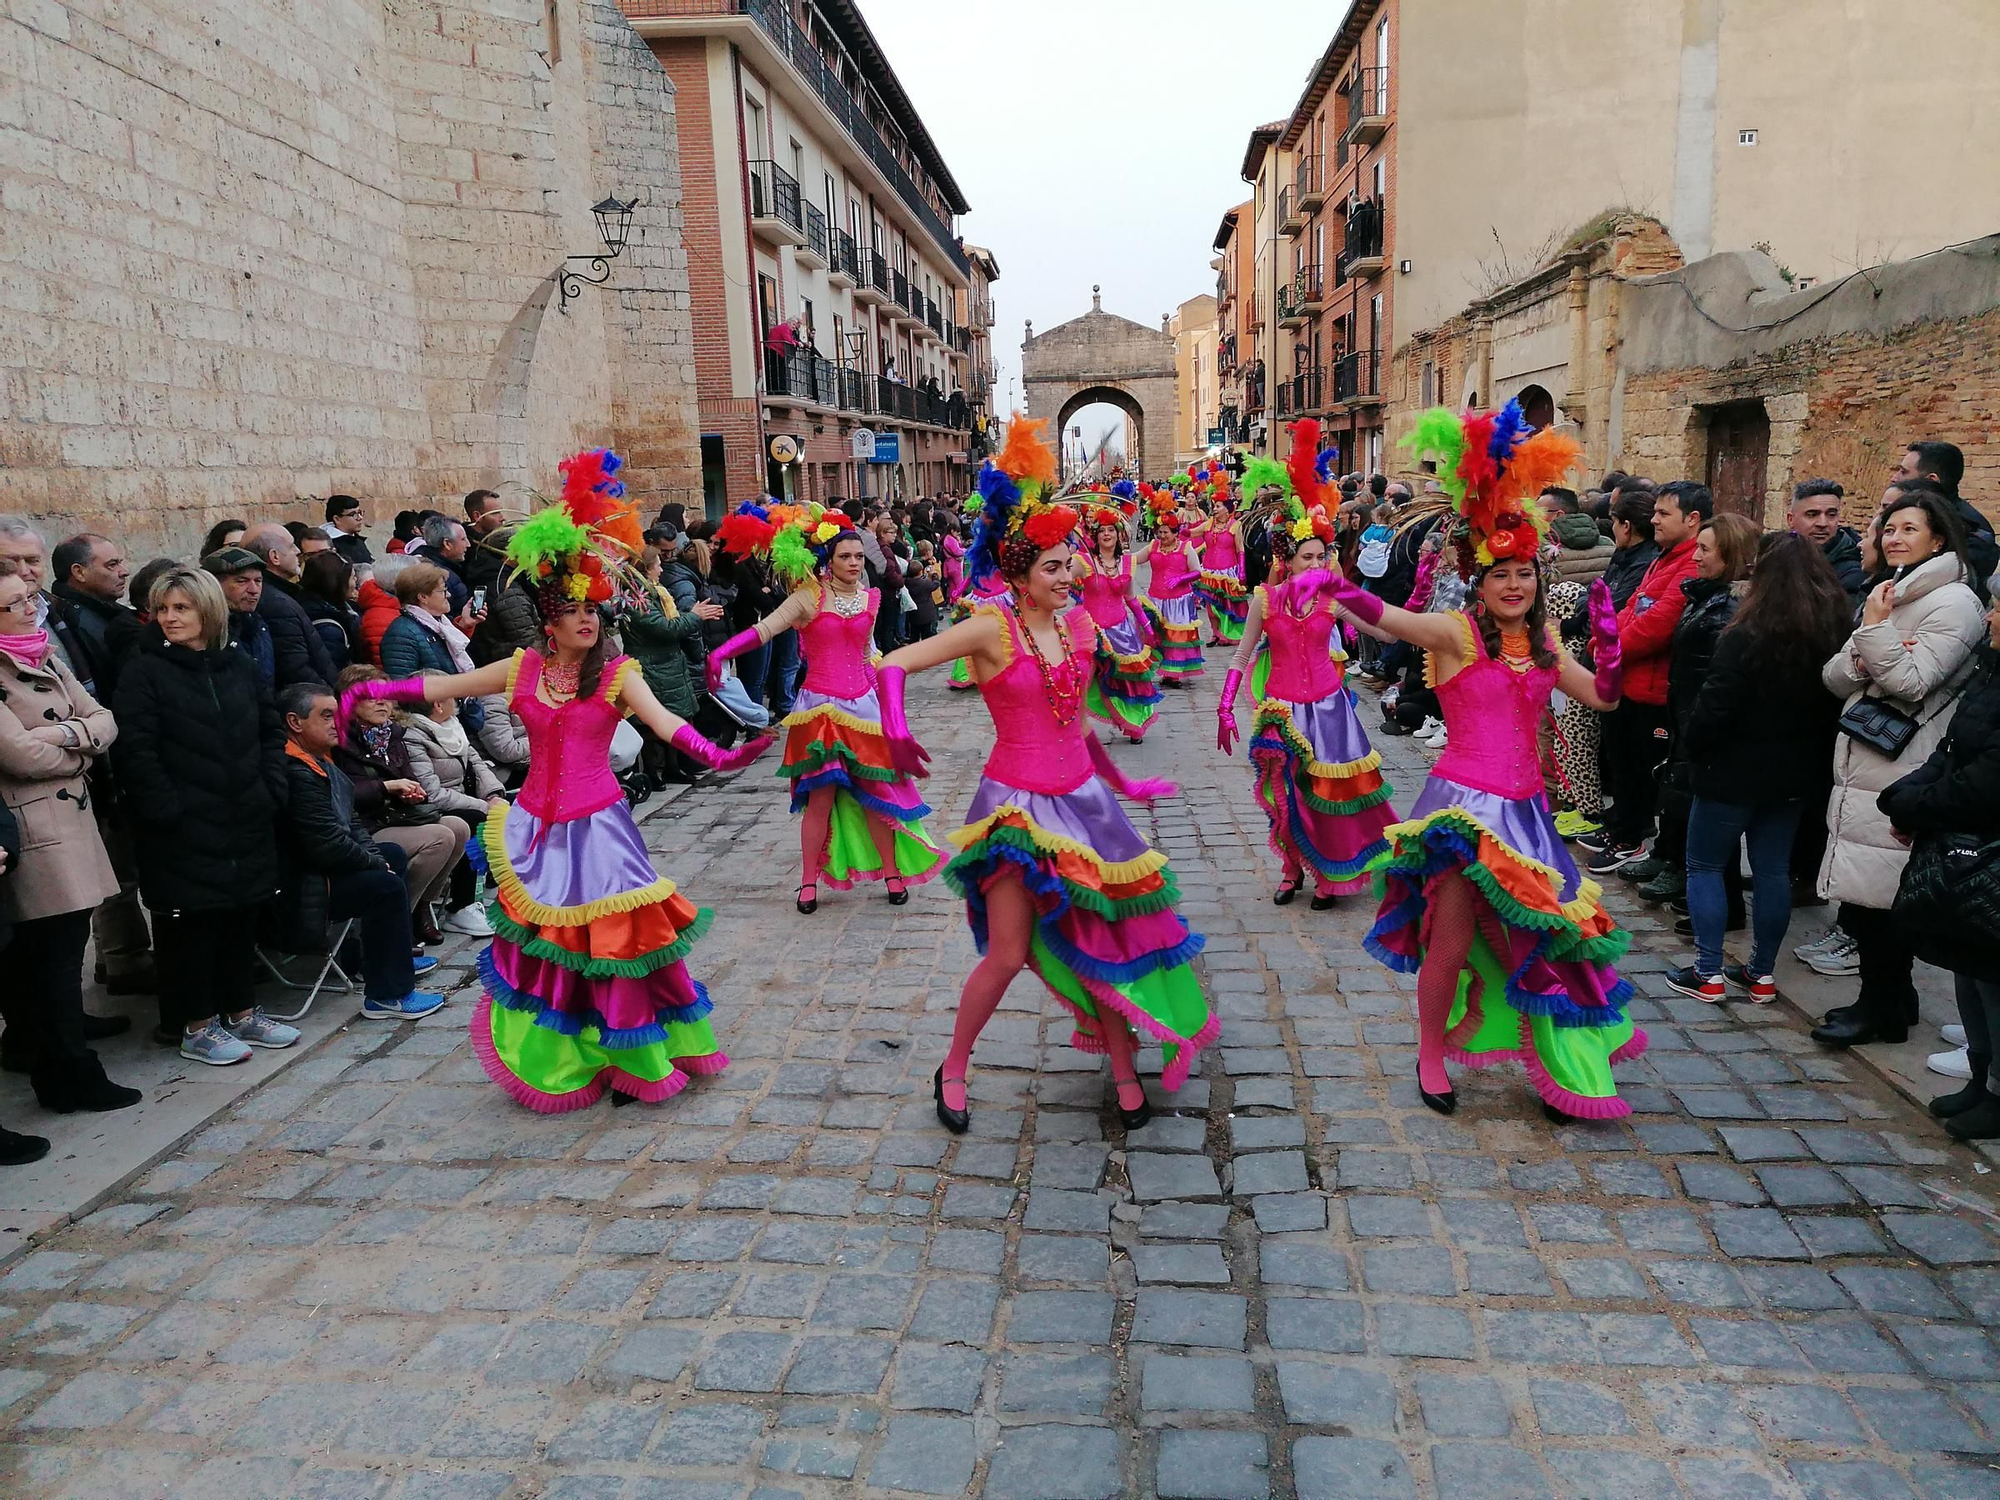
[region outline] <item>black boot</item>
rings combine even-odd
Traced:
[[[86,1052],[80,1060],[62,1062],[46,1062],[31,1074],[31,1087],[42,1106],[54,1113],[107,1112],[138,1105],[144,1097],[141,1091],[118,1085],[108,1079],[94,1053]]]
[[[1974,1106],[1945,1120],[1945,1131],[1956,1139],[1966,1141],[2000,1140],[2000,1096],[1987,1092]]]
[[[1972,1054],[1968,1051],[1968,1062],[1971,1069],[1971,1078],[1961,1090],[1931,1099],[1927,1108],[1933,1116],[1943,1119],[1950,1119],[1972,1110],[1988,1097],[1986,1085],[1992,1057]]]
[[[47,1155],[50,1149],[50,1142],[45,1138],[13,1132],[0,1127],[0,1166],[24,1165],[39,1160]]]

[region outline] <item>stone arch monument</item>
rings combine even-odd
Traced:
[[[1175,417],[1177,392],[1174,338],[1167,334],[1102,310],[1100,287],[1094,286],[1091,311],[1038,335],[1026,325],[1022,362],[1027,416],[1049,421],[1049,440],[1061,452],[1061,437],[1075,411],[1099,401],[1117,406],[1133,419],[1137,435],[1135,460],[1146,479],[1162,479],[1173,472]]]

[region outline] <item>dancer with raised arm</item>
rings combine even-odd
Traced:
[[[1244,572],[1245,547],[1243,534],[1231,502],[1229,477],[1217,468],[1197,472],[1195,484],[1209,488],[1210,513],[1192,529],[1192,538],[1198,542],[1200,570],[1195,587],[1205,606],[1210,628],[1209,646],[1234,644],[1242,639],[1247,616],[1249,595]]]
[[[1335,529],[1325,512],[1323,486],[1313,467],[1319,424],[1303,420],[1294,426],[1290,492],[1267,524],[1274,580],[1253,590],[1243,635],[1226,678],[1217,711],[1219,749],[1230,755],[1237,739],[1236,703],[1241,684],[1257,665],[1260,641],[1268,646],[1264,679],[1253,688],[1254,718],[1248,753],[1256,774],[1257,797],[1267,816],[1271,849],[1281,858],[1281,879],[1272,899],[1279,906],[1293,901],[1309,869],[1313,879],[1312,910],[1322,911],[1369,885],[1368,864],[1389,849],[1384,831],[1397,820],[1376,752],[1361,725],[1345,682],[1337,631],[1342,612],[1316,580],[1327,568]]]
[[[1149,503],[1154,524],[1154,536],[1132,554],[1133,565],[1150,564],[1145,606],[1159,640],[1159,681],[1164,685],[1183,685],[1204,674],[1204,664],[1199,636],[1200,604],[1192,584],[1199,571],[1186,535],[1176,493],[1169,487],[1156,490]]]
[[[1427,651],[1426,678],[1443,705],[1449,741],[1406,820],[1388,829],[1391,850],[1375,864],[1382,901],[1365,946],[1390,968],[1417,974],[1419,1089],[1426,1105],[1448,1115],[1456,1106],[1445,1058],[1480,1066],[1511,1058],[1524,1063],[1550,1117],[1611,1118],[1631,1112],[1616,1094],[1610,1065],[1644,1051],[1646,1041],[1624,1012],[1632,987],[1612,967],[1630,943],[1602,906],[1600,886],[1577,870],[1557,833],[1544,795],[1536,732],[1556,689],[1603,712],[1621,697],[1619,642],[1607,589],[1594,584],[1590,603],[1595,674],[1564,653],[1546,619],[1539,572],[1537,494],[1566,475],[1579,456],[1575,443],[1547,429],[1530,434],[1517,404],[1463,419],[1442,407],[1422,415],[1405,444],[1417,459],[1432,459],[1453,507],[1444,557],[1471,585],[1467,610],[1412,615],[1331,574],[1298,584],[1325,588],[1357,619]]]
[[[1090,513],[1083,528],[1089,539],[1087,555],[1076,557],[1076,583],[1084,605],[1099,630],[1102,648],[1097,654],[1086,704],[1090,716],[1108,724],[1134,743],[1141,741],[1154,721],[1161,702],[1153,651],[1147,637],[1152,625],[1133,597],[1133,565],[1126,551],[1125,517],[1118,510],[1103,506]],[[1121,481],[1111,491],[1122,501],[1129,502],[1134,491],[1131,481]]]
[[[720,770],[739,770],[772,744],[770,736],[724,752],[657,701],[632,657],[609,654],[598,610],[627,578],[641,544],[637,517],[624,498],[617,455],[598,449],[564,461],[564,498],[519,525],[505,552],[514,575],[533,582],[546,644],[467,673],[357,683],[341,697],[342,720],[365,697],[415,703],[502,693],[526,729],[532,753],[528,778],[504,817],[488,814],[480,837],[497,890],[488,910],[496,934],[478,962],[486,990],[470,1021],[474,1049],[487,1075],[528,1108],[551,1113],[583,1108],[613,1090],[614,1103],[663,1100],[683,1089],[692,1074],[718,1073],[728,1065],[709,1023],[710,999],[683,961],[713,919],[656,871],[609,763],[610,737],[627,713],[693,759]]]
[[[945,856],[921,822],[930,811],[911,779],[891,763],[878,699],[873,634],[881,593],[866,586],[863,541],[848,518],[836,510],[814,514],[787,507],[764,508],[747,503],[726,519],[720,533],[729,550],[768,557],[775,573],[793,591],[780,607],[712,652],[707,666],[710,691],[716,690],[724,662],[795,628],[800,636],[807,667],[791,713],[782,723],[788,734],[780,773],[792,779],[791,811],[801,814],[802,872],[795,905],[801,914],[816,912],[819,883],[844,891],[863,881],[883,880],[890,905],[906,904],[909,886],[925,883],[943,867]]]
[[[967,557],[976,577],[1001,577],[1009,590],[1006,604],[981,604],[967,621],[885,657],[881,670],[883,723],[899,763],[916,771],[927,757],[909,732],[903,709],[904,676],[962,657],[970,660],[997,734],[944,878],[963,898],[980,960],[964,984],[949,1050],[933,1081],[938,1118],[955,1134],[968,1129],[967,1072],[975,1042],[1015,975],[1029,966],[1072,1015],[1077,1048],[1109,1056],[1121,1120],[1135,1130],[1151,1117],[1136,1068],[1136,1048],[1157,1042],[1163,1049],[1162,1086],[1175,1091],[1218,1030],[1190,963],[1204,945],[1174,910],[1179,891],[1164,856],[1146,844],[1113,795],[1144,802],[1175,792],[1172,782],[1130,779],[1111,759],[1087,724],[1083,709],[1099,632],[1086,610],[1071,608],[1072,554],[1067,539],[1080,520],[1075,511],[1042,498],[1054,487],[1055,464],[1037,422],[1015,415],[1002,453],[983,468],[978,482],[985,505]]]

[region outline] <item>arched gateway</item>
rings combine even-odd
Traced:
[[[1074,412],[1099,401],[1119,407],[1133,420],[1136,432],[1136,457],[1142,476],[1161,480],[1173,471],[1174,418],[1176,395],[1175,345],[1172,336],[1102,310],[1100,289],[1093,286],[1093,310],[1036,336],[1028,324],[1022,349],[1027,416],[1050,421],[1049,441],[1060,449],[1060,438]]]

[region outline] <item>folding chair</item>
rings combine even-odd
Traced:
[[[352,993],[353,982],[339,963],[339,955],[358,919],[349,918],[330,929],[327,950],[317,973],[310,984],[291,979],[261,943],[255,950],[258,960],[280,984],[287,988],[306,991],[306,999],[297,1011],[287,1014],[272,1013],[272,1019],[290,1022],[299,1020],[306,1016],[330,978],[338,984],[342,993]]]

